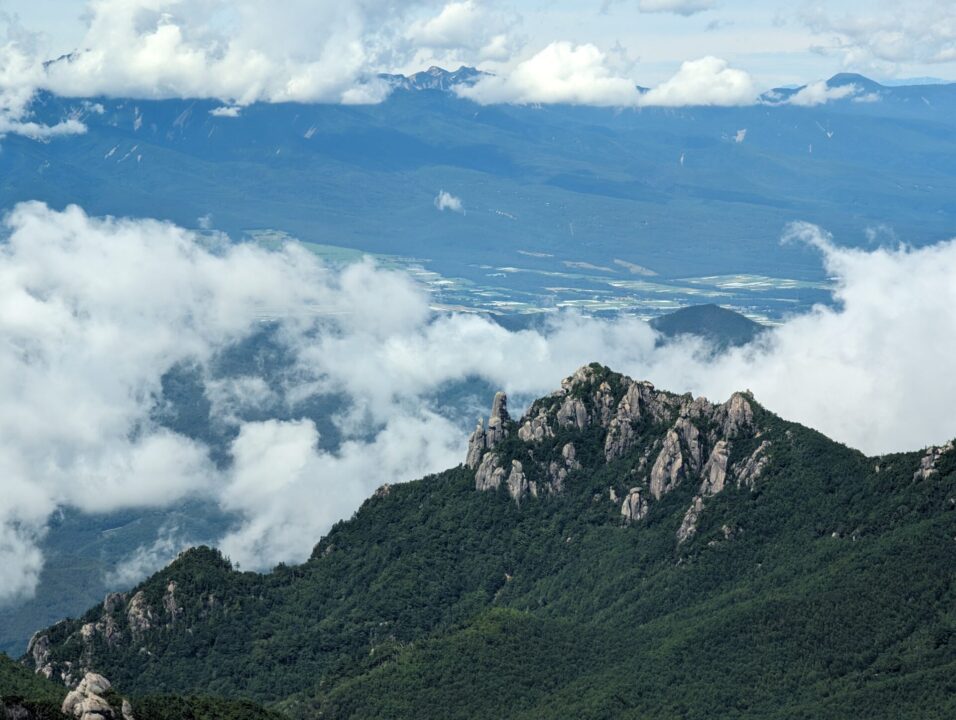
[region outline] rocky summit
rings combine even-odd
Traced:
[[[755,422],[751,396],[738,392],[723,404],[714,404],[705,399],[659,391],[653,385],[613,373],[598,365],[587,365],[563,381],[559,390],[535,402],[517,422],[509,417],[506,394],[496,393],[486,428],[481,419],[469,440],[466,466],[475,470],[475,488],[482,491],[505,487],[515,503],[527,496],[561,493],[570,474],[584,471],[575,442],[599,443],[603,450],[599,463],[613,463],[639,452],[624,474],[628,487],[619,506],[625,522],[638,522],[646,516],[650,505],[682,484],[691,483],[698,487],[676,536],[681,543],[694,533],[706,499],[723,491],[729,480],[739,486],[753,487],[767,463],[773,443],[763,439],[749,452],[763,433]],[[736,445],[749,449],[747,454],[736,453],[734,463],[729,460]],[[608,496],[617,502],[616,488],[610,487]]]

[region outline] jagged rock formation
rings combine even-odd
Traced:
[[[469,446],[466,464],[472,468],[476,468],[484,452],[493,448],[505,437],[506,429],[510,422],[510,417],[507,410],[507,398],[504,392],[497,392],[494,398],[487,428],[486,430],[481,419],[469,440]]]
[[[601,444],[604,464],[623,462],[630,466],[629,474],[641,480],[640,484],[621,483],[623,502],[619,511],[627,524],[633,524],[647,516],[652,502],[658,501],[691,478],[700,485],[677,535],[679,543],[693,536],[704,507],[704,500],[723,491],[729,481],[736,480],[737,487],[753,487],[768,463],[770,443],[765,440],[735,463],[730,462],[735,443],[752,448],[761,431],[756,425],[751,397],[737,392],[724,404],[714,404],[702,397],[680,396],[656,390],[651,383],[632,380],[597,365],[587,365],[562,382],[559,390],[533,404],[521,419],[513,423],[507,412],[507,400],[503,393],[496,394],[487,427],[480,421],[469,441],[466,465],[475,470],[475,488],[482,491],[499,489],[504,483],[510,496],[518,503],[526,495],[562,493],[572,473],[582,469],[576,442],[594,442],[596,438]],[[608,492],[612,502],[619,502],[615,487]]]

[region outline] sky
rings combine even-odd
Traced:
[[[71,95],[210,96],[241,104],[256,101],[376,102],[384,97],[384,87],[368,80],[377,72],[413,72],[431,66],[475,65],[498,75],[496,83],[471,95],[478,102],[574,102],[609,105],[636,105],[642,102],[622,89],[637,84],[653,88],[674,79],[682,70],[691,87],[721,86],[725,90],[704,98],[703,104],[743,104],[770,87],[810,83],[843,71],[861,72],[881,81],[924,76],[956,81],[956,4],[948,0],[921,0],[904,4],[878,1],[631,0],[285,0],[281,3],[249,0],[0,0],[1,26],[7,24],[7,52],[28,56],[32,85]],[[81,50],[79,62],[37,70],[37,62]],[[0,55],[0,88],[10,84],[12,62]],[[731,90],[715,67],[738,73]],[[671,93],[669,103],[695,101],[685,92]]]

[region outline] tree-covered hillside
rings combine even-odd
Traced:
[[[110,707],[103,707],[96,716],[109,720],[137,718],[141,720],[282,720],[283,716],[266,710],[250,701],[235,701],[212,697],[185,697],[169,695],[137,697],[125,702],[129,717],[123,716],[124,700],[113,688],[109,687],[99,694]],[[62,713],[64,699],[68,696],[66,688],[16,663],[4,654],[0,654],[0,720],[62,720],[72,716]]]
[[[296,718],[948,718],[956,716],[956,458],[951,446],[872,459],[770,413],[745,394],[719,405],[665,393],[597,366],[585,367],[516,422],[498,397],[490,421],[472,435],[467,464],[416,482],[384,487],[318,543],[310,561],[262,575],[238,572],[213,549],[194,549],[128,594],[111,596],[77,620],[62,623],[40,634],[24,661],[71,684],[92,668],[133,694],[201,694],[254,699]]]
[[[688,335],[698,336],[708,341],[718,350],[745,345],[758,337],[766,328],[741,314],[714,304],[688,306],[654,318],[650,321],[651,326],[668,339]]]

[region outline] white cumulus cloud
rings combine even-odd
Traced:
[[[860,89],[855,85],[851,84],[836,86],[829,86],[826,81],[821,80],[805,86],[789,98],[786,102],[791,105],[802,106],[816,106],[832,101],[854,97],[860,93]]]
[[[695,60],[684,62],[674,76],[641,96],[640,104],[647,106],[667,106],[674,107],[694,105],[729,106],[753,104],[758,95],[755,83],[750,75],[745,71],[729,67],[726,61],[710,56]]]
[[[434,201],[435,207],[440,211],[448,210],[459,213],[464,214],[465,210],[462,202],[460,198],[444,190],[440,190]]]
[[[484,104],[494,103],[541,104],[565,103],[604,106],[633,106],[638,103],[639,94],[634,82],[627,78],[616,75],[609,66],[607,55],[593,44],[576,45],[569,42],[554,42],[531,57],[519,63],[505,75],[482,77],[474,86],[456,88],[457,94]]]
[[[514,30],[520,19],[515,15],[496,10],[491,3],[477,0],[464,0],[445,4],[438,15],[412,22],[406,36],[416,45],[431,52],[446,51],[446,55],[440,58],[447,62],[452,56],[460,57],[462,61],[474,62],[507,60],[519,41],[514,35]]]

